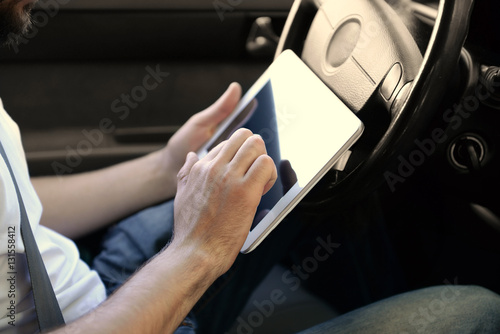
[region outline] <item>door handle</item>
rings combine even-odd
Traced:
[[[249,36],[247,40],[246,47],[247,51],[253,56],[258,57],[270,56],[274,56],[279,40],[279,36],[276,34],[272,25],[272,19],[269,17],[258,17],[254,22],[250,30]]]

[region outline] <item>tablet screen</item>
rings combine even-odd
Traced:
[[[284,80],[281,75],[276,74],[264,83],[262,87],[246,105],[241,107],[241,111],[220,136],[209,148],[210,150],[222,141],[230,137],[233,132],[242,127],[248,129],[262,137],[265,143],[268,155],[274,160],[278,174],[278,179],[272,188],[262,198],[252,225],[251,231],[258,223],[297,182],[302,187],[310,182],[315,175],[332,157],[332,149],[328,146],[333,143],[331,139],[334,129],[333,123],[338,122],[332,109],[331,101],[325,101],[320,100],[312,101],[306,96],[306,92],[296,92],[297,88],[292,86],[294,81]],[[331,92],[327,91],[326,96],[331,100]]]
[[[230,136],[233,132],[242,127],[249,129],[263,138],[268,154],[274,161],[278,174],[277,182],[262,199],[258,207],[250,233],[255,230],[255,234],[266,234],[293,207],[346,150],[358,139],[362,131],[362,123],[334,93],[318,79],[302,61],[290,52],[279,57],[243,97],[232,116],[226,122],[206,146],[202,155]]]

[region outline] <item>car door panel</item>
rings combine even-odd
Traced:
[[[213,103],[232,81],[239,81],[245,90],[256,80],[272,60],[272,56],[252,57],[245,49],[246,40],[252,25],[257,17],[267,15],[273,19],[278,32],[284,22],[291,1],[278,2],[274,5],[264,4],[233,6],[231,10],[217,11],[212,2],[171,2],[164,6],[157,1],[134,3],[137,8],[130,8],[132,2],[119,4],[113,1],[85,2],[74,1],[54,10],[40,8],[34,15],[36,22],[32,32],[22,38],[18,46],[0,52],[0,96],[7,110],[20,126],[32,175],[61,174],[54,166],[68,166],[65,172],[80,172],[144,154],[165,144],[168,139],[191,115]],[[78,155],[71,164],[71,155]]]

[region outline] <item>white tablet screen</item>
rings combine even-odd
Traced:
[[[303,197],[310,188],[359,137],[363,127],[361,122],[331,90],[321,82],[299,58],[290,52],[286,52],[278,58],[244,96],[234,113],[204,149],[202,155],[230,136],[234,131],[241,127],[247,128],[262,137],[266,145],[268,155],[274,160],[278,174],[278,179],[270,191],[262,198],[250,232],[255,229],[270,210],[270,215],[266,217],[265,230],[272,220],[279,219],[281,212],[296,204],[296,199]],[[259,227],[257,234],[262,232]]]
[[[332,92],[307,70],[286,67],[271,69],[269,76],[261,85],[259,89],[243,99],[246,103],[239,107],[240,111],[218,138],[210,145],[209,150],[228,137],[237,129],[241,127],[247,128],[262,137],[265,143],[268,154],[274,160],[278,173],[278,180],[271,190],[263,197],[257,211],[252,230],[257,224],[296,183],[302,188],[309,183],[312,179],[332,158],[345,143],[346,138],[351,138],[353,131],[352,122],[344,123],[339,117],[342,113],[351,112]],[[355,127],[359,127],[359,120],[356,122]]]

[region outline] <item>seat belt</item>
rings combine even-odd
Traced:
[[[34,301],[36,314],[40,332],[47,331],[56,327],[64,325],[64,320],[52,286],[35,240],[29,221],[25,206],[14,174],[6,153],[0,141],[0,153],[4,160],[11,175],[12,180],[15,187],[19,203],[21,220],[20,224],[21,228],[21,236],[24,244]]]

